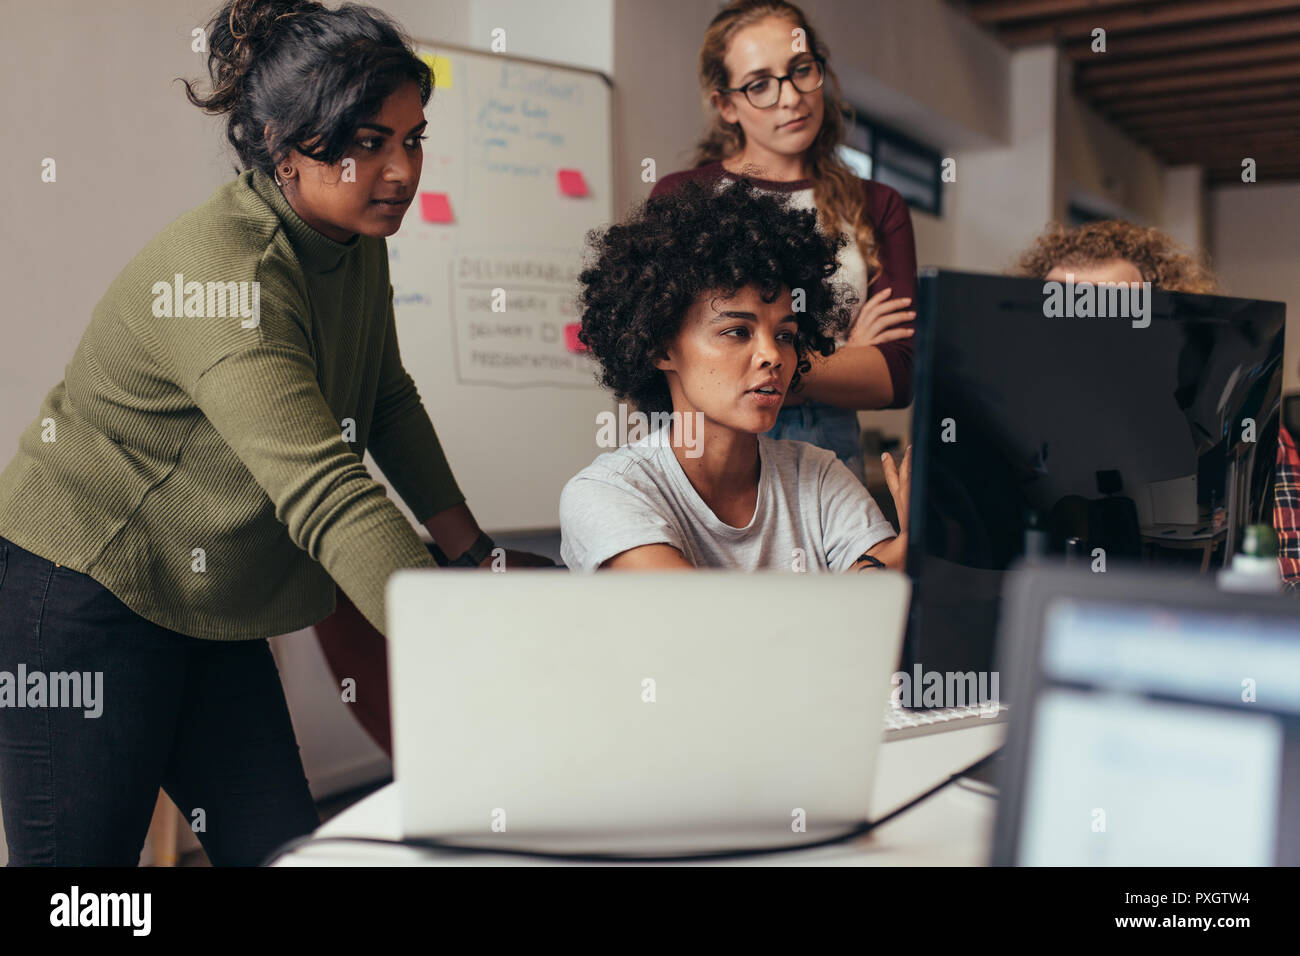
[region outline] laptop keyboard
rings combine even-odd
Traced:
[[[992,706],[982,708],[978,705],[962,707],[910,710],[897,706],[891,701],[885,705],[883,735],[885,743],[917,736],[999,723],[1007,720],[1007,705],[998,703],[996,713],[992,713]]]

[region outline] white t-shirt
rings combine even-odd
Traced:
[[[666,544],[678,549],[695,567],[804,571],[846,571],[867,550],[897,534],[864,487],[832,452],[804,442],[758,437],[761,465],[756,510],[746,528],[731,527],[716,516],[692,486],[669,445],[666,427],[635,443],[601,455],[567,483],[560,498],[561,557],[570,570],[591,572],[616,555],[642,545]]]

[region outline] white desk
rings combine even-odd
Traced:
[[[985,865],[989,858],[995,803],[993,797],[953,784],[866,836],[842,845],[719,862],[728,865],[814,865],[839,866],[942,865]],[[871,818],[879,817],[1001,746],[1006,732],[1006,722],[948,732],[941,732],[884,744],[880,750]],[[305,848],[278,861],[277,866],[443,866],[558,865],[549,861],[493,854],[437,854],[401,847],[328,844]],[[318,836],[366,836],[397,839],[400,835],[397,807],[398,783],[393,782],[319,827]]]

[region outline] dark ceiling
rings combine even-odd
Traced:
[[[953,4],[1011,48],[1055,42],[1072,65],[1076,92],[1084,101],[1169,165],[1193,163],[1205,166],[1209,182],[1241,182],[1243,158],[1255,159],[1257,181],[1300,180],[1300,3],[1271,0],[962,0]],[[1105,29],[1105,52],[1093,52],[1093,30]]]

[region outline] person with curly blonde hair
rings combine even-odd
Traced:
[[[1194,293],[1214,293],[1220,291],[1217,279],[1204,263],[1181,247],[1173,238],[1160,230],[1119,220],[1104,220],[1069,228],[1057,223],[1039,236],[1031,247],[1022,254],[1014,270],[1016,274],[1056,281],[1064,281],[1068,272],[1074,274],[1077,280],[1084,280],[1082,273],[1086,268],[1086,280],[1096,282],[1147,282],[1166,291]]]

